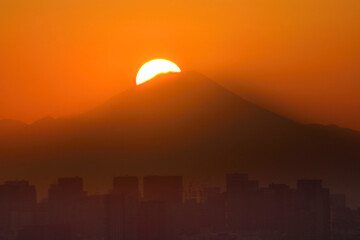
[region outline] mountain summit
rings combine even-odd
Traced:
[[[157,125],[161,125],[161,129],[171,124],[174,127],[190,127],[191,125],[202,128],[211,126],[210,131],[218,127],[223,129],[231,124],[235,124],[240,127],[245,125],[260,124],[262,126],[280,122],[286,126],[294,122],[290,120],[268,111],[242,99],[237,95],[205,77],[201,74],[189,72],[171,73],[159,75],[154,79],[130,89],[116,96],[104,104],[84,115],[83,117],[107,120],[113,122],[117,125],[124,123],[142,128],[151,129]],[[232,131],[239,127],[233,126]]]
[[[182,174],[192,179],[211,179],[215,182],[221,181],[220,176],[227,172],[246,172],[266,183],[275,180],[291,183],[298,178],[323,178],[333,189],[352,194],[354,199],[360,204],[360,191],[349,186],[360,178],[355,170],[359,167],[360,151],[360,133],[338,128],[315,125],[304,125],[256,106],[200,74],[189,72],[161,74],[149,81],[125,91],[96,108],[75,118],[67,119],[46,119],[27,126],[17,123],[12,135],[11,130],[3,131],[0,123],[0,153],[1,175],[6,179],[23,177],[40,184],[60,176],[79,175],[88,179],[91,189],[99,190],[109,177],[119,174]]]

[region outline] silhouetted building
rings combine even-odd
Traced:
[[[87,193],[83,189],[83,180],[77,176],[73,178],[59,178],[57,183],[51,185],[48,194],[49,220],[49,224],[54,225],[70,225],[73,231],[73,235],[75,239],[84,237],[86,235],[87,227],[85,223],[85,217],[86,209],[85,202],[87,197]]]
[[[188,199],[186,200],[185,200],[183,205],[181,209],[182,210],[177,213],[180,215],[176,216],[180,219],[180,225],[178,222],[178,227],[180,228],[183,233],[190,235],[201,233],[203,231],[209,226],[208,219],[206,218],[206,214],[204,204],[200,203],[197,202],[196,199]]]
[[[242,234],[254,233],[259,229],[257,229],[259,218],[259,191],[258,182],[253,180],[249,180],[247,174],[226,174],[226,188],[227,214],[228,224],[230,231],[235,232]]]
[[[105,220],[104,195],[90,195],[86,197],[82,213],[82,224],[85,228],[82,233],[83,239],[87,240],[94,239],[104,239],[105,231]]]
[[[294,191],[290,189],[290,187],[284,184],[270,184],[269,187],[262,190],[261,201],[261,206],[262,216],[259,222],[262,235],[264,239],[287,239],[293,223],[291,218],[292,206],[292,202]]]
[[[8,181],[1,185],[0,186],[0,236],[4,234],[7,235],[11,235],[15,236],[19,228],[25,225],[31,224],[33,220],[34,216],[33,215],[36,208],[36,192],[35,187],[30,185],[27,181]]]
[[[66,207],[68,207],[76,205],[82,202],[85,198],[87,194],[83,189],[83,181],[82,179],[78,177],[73,177],[75,178],[59,178],[57,183],[51,185],[49,190],[48,193],[48,200],[50,205],[68,206]]]
[[[174,235],[173,224],[168,207],[164,202],[156,201],[146,201],[141,203],[139,223],[139,236],[141,240],[163,240],[174,239]]]
[[[181,176],[146,176],[143,183],[144,187],[144,201],[160,201],[169,204],[181,204],[183,199],[183,182]]]
[[[49,225],[39,226],[33,225],[35,226],[27,226],[20,230],[18,236],[17,240],[72,240],[73,238],[71,227],[68,225]]]
[[[296,222],[295,235],[295,239],[304,240],[302,239],[315,240],[326,240],[330,239],[331,235],[330,212],[330,198],[328,189],[323,188],[321,180],[299,180],[297,183],[297,190],[295,208],[295,216]]]
[[[222,190],[218,187],[205,187],[203,193],[203,197],[204,213],[203,217],[208,229],[209,229],[213,232],[224,232],[226,229],[226,202],[225,194],[220,191]]]
[[[139,184],[138,177],[134,176],[117,176],[119,177],[114,177],[113,182],[113,188],[112,193],[116,194],[125,195],[129,195],[138,196],[139,194]]]
[[[181,176],[148,176],[144,178],[144,201],[141,208],[141,227],[140,231],[146,239],[153,240],[158,238],[163,239],[174,239],[178,238],[183,226],[181,223],[181,215],[183,199],[183,182]],[[156,223],[162,224],[157,227]]]
[[[354,240],[360,239],[360,212],[349,209],[346,205],[346,196],[343,194],[330,194],[331,204],[331,220],[332,240]]]
[[[110,194],[105,197],[105,204],[106,228],[105,226],[107,240],[134,240],[138,239],[138,203],[137,199],[131,197],[119,195]]]
[[[346,209],[346,198],[345,194],[331,194],[330,197],[331,209],[334,210],[341,210]]]
[[[139,186],[137,177],[127,176],[123,176],[119,177],[115,177],[113,183],[113,189],[110,194],[105,197],[105,213],[106,221],[105,219],[106,239],[109,240],[134,240],[138,239],[138,234],[139,196]]]
[[[35,188],[25,181],[8,181],[0,186],[0,240],[133,240],[232,240],[347,240],[360,240],[360,211],[347,208],[345,195],[339,194],[330,195],[329,190],[323,187],[321,180],[298,180],[296,190],[284,184],[271,184],[267,187],[260,189],[257,181],[249,179],[247,174],[227,174],[226,179],[226,191],[222,192],[219,187],[206,187],[201,189],[197,186],[190,185],[187,196],[183,202],[183,185],[181,176],[145,176],[143,186],[144,198],[140,198],[139,182],[137,176],[121,176],[113,178],[113,187],[107,195],[88,195],[83,188],[82,178],[60,178],[57,183],[50,186],[48,199],[37,203]]]

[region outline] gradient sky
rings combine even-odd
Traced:
[[[354,0],[162,0],[147,1],[141,0],[1,0],[0,5],[0,118],[10,118],[31,122],[47,115],[58,117],[76,114],[92,108],[134,84],[137,71],[143,63],[154,58],[167,58],[175,62],[184,70],[195,70],[208,76],[250,100],[258,104],[301,121],[332,124],[360,130],[360,0]]]

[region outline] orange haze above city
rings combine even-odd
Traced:
[[[89,110],[120,92],[135,85],[135,78],[138,70],[147,61],[157,58],[170,59],[184,71],[191,70],[202,73],[252,102],[297,120],[305,122],[332,124],[360,130],[360,1],[356,0],[277,0],[273,1],[263,0],[244,1],[234,0],[181,0],[162,1],[68,0],[2,0],[0,4],[0,118],[9,118],[30,122],[46,116],[62,117],[76,114]]]

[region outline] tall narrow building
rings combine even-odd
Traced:
[[[84,191],[83,186],[83,179],[79,177],[74,177],[70,178],[59,178],[57,183],[51,185],[48,194],[49,220],[43,224],[58,225],[70,225],[75,236],[79,236],[83,235],[87,228],[84,217],[85,207],[85,203],[87,196],[87,192]]]
[[[146,176],[143,183],[144,187],[144,200],[141,204],[140,221],[140,226],[141,240],[158,240],[177,239],[182,229],[181,217],[183,198],[183,182],[181,176]]]
[[[139,187],[138,178],[134,176],[121,176],[119,177],[115,177],[113,181],[113,188],[111,192],[105,197],[105,228],[106,240],[138,240],[138,222],[139,192]]]
[[[226,211],[229,230],[241,234],[250,234],[255,232],[258,230],[259,210],[259,191],[258,182],[253,180],[249,180],[248,175],[246,174],[226,174],[226,199],[227,207]]]
[[[33,220],[33,214],[35,210],[36,206],[36,192],[35,187],[31,185],[26,181],[8,181],[1,185],[0,186],[0,236],[2,235],[15,236],[18,230],[23,226],[32,224]]]
[[[261,233],[264,239],[280,239],[287,238],[291,229],[293,219],[291,215],[292,209],[292,198],[294,190],[290,189],[289,185],[281,184],[270,184],[268,188],[262,189],[261,200],[261,204],[260,208],[262,212],[260,223]]]
[[[299,180],[297,183],[297,190],[294,209],[296,222],[295,229],[295,233],[296,239],[321,240],[329,240],[331,235],[330,214],[330,200],[329,189],[323,188],[321,180]]]

